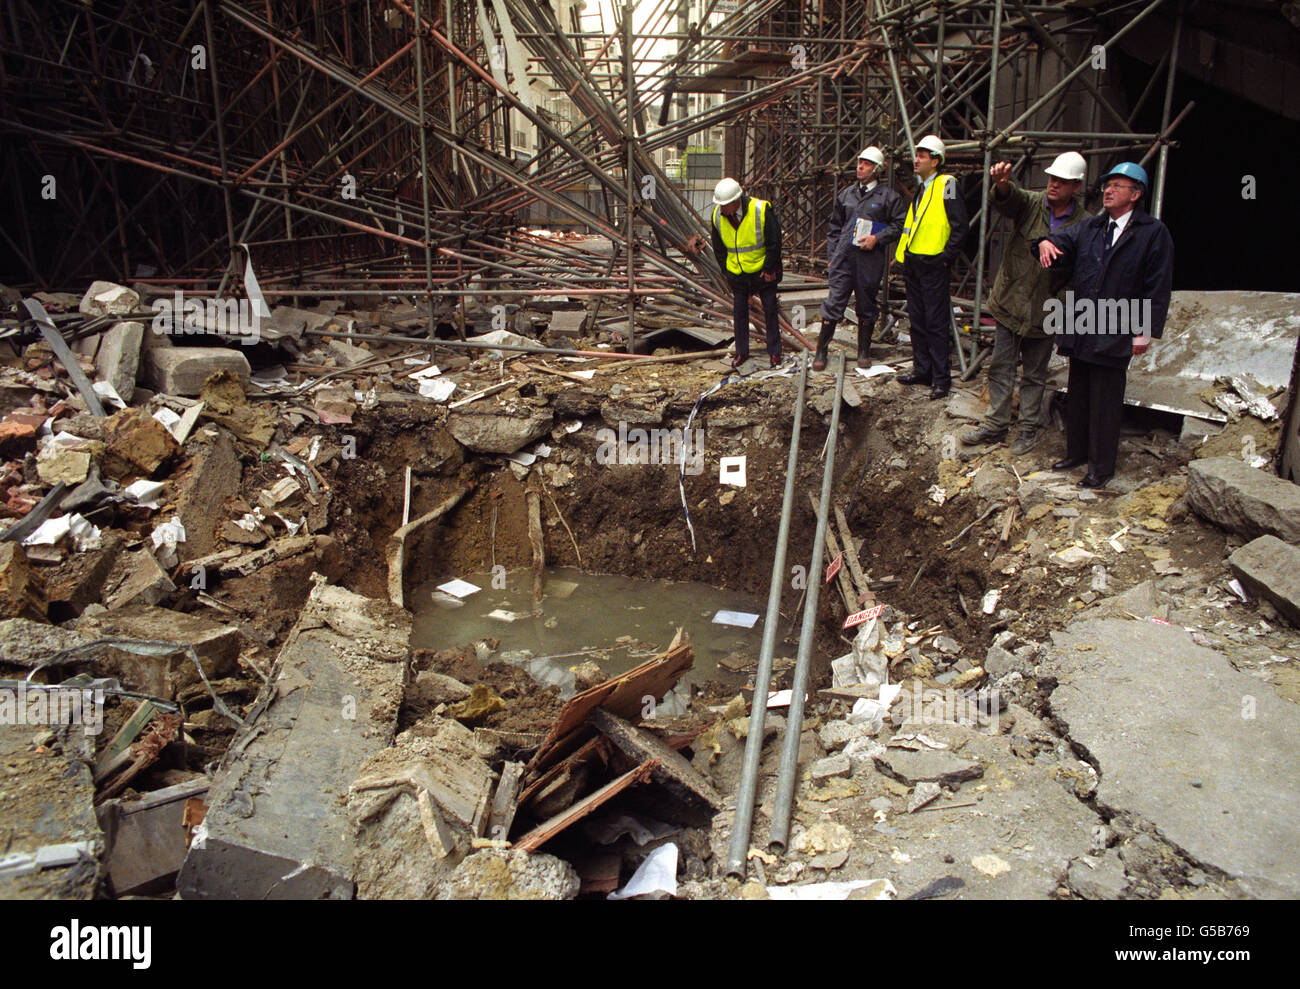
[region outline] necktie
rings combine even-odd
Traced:
[[[1114,218],[1108,221],[1106,240],[1104,255],[1108,255],[1112,249],[1116,231],[1118,225]]]

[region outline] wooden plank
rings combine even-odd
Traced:
[[[658,764],[656,760],[650,759],[617,778],[532,830],[515,843],[514,847],[533,852],[572,824],[589,814],[621,792],[637,782],[645,782]]]
[[[112,765],[118,757],[125,752],[156,713],[161,710],[150,701],[146,700],[141,702],[131,716],[125,721],[97,759],[94,769],[94,777],[97,783],[110,774]]]
[[[835,579],[843,600],[847,614],[852,614],[857,610],[856,594],[853,590],[849,575],[845,569],[841,568]],[[834,560],[840,553],[840,549],[830,525],[825,528],[825,542],[830,555],[829,559]],[[815,514],[819,512],[819,498],[810,492],[809,497]],[[819,574],[814,578],[820,580],[824,578]],[[811,574],[809,579],[814,579]]]
[[[858,599],[870,589],[859,558],[845,512],[841,506],[833,505],[835,520],[842,542],[846,561],[854,584],[857,590]]]
[[[536,491],[530,490],[525,493],[528,516],[528,532],[532,553],[533,591],[533,601],[536,608],[540,607],[543,595],[543,577],[545,566],[545,553],[540,514],[540,498]]]
[[[598,736],[590,739],[571,754],[558,762],[536,779],[530,782],[518,796],[518,805],[526,805],[543,788],[559,777],[566,769],[570,769],[599,755],[603,759],[607,758],[603,750],[603,740]]]
[[[1016,502],[1012,502],[1008,510],[1006,518],[1001,532],[1000,541],[1004,543],[1008,541],[1017,513],[1018,506]]]
[[[388,555],[388,587],[390,602],[399,607],[404,607],[404,552],[406,538],[427,524],[440,518],[456,506],[471,489],[467,486],[462,486],[431,511],[402,526],[393,533],[389,540]]]
[[[690,804],[701,805],[715,811],[721,809],[722,797],[684,757],[660,739],[602,708],[598,708],[590,714],[590,722],[612,742],[614,746],[634,761],[653,761],[659,764],[652,774],[655,781],[662,785],[678,799]]]
[[[519,762],[508,762],[503,766],[492,802],[487,833],[490,838],[508,841],[508,835],[513,822],[518,805],[518,799],[524,764]]]
[[[674,687],[680,678],[693,665],[693,651],[680,628],[667,652],[625,673],[610,679],[570,698],[527,768],[530,775],[547,767],[554,759],[554,750],[563,739],[584,724],[592,709],[602,707],[623,717],[636,717],[642,707],[644,696],[661,697]]]

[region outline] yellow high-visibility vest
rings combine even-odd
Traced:
[[[909,207],[902,235],[899,239],[895,257],[898,262],[903,262],[906,252],[922,255],[940,255],[947,244],[951,229],[943,199],[947,195],[956,195],[955,178],[947,174],[938,174],[927,187],[920,201],[919,214],[915,214],[916,206],[915,199]],[[946,192],[949,184],[953,186],[951,192]]]
[[[715,205],[712,218],[714,226],[720,233],[726,252],[726,268],[733,274],[754,274],[762,271],[766,257],[763,239],[763,223],[769,202],[751,197],[738,226],[733,226],[729,220],[724,223],[720,207]]]

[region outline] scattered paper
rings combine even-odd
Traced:
[[[528,613],[517,612],[513,612],[502,609],[495,609],[487,614],[485,617],[496,620],[510,623],[531,617]]]
[[[429,378],[420,380],[419,387],[419,394],[438,402],[442,402],[448,399],[456,389],[456,382],[446,378]]]
[[[422,380],[437,377],[443,372],[435,365],[431,365],[411,373],[409,377],[416,380]],[[415,364],[423,363],[416,359]]]
[[[573,370],[566,373],[584,380],[592,380],[595,373],[594,369],[587,369],[585,370]]]
[[[746,487],[746,457],[742,456],[720,458],[719,477],[719,483],[739,487]]]
[[[675,896],[677,889],[676,875],[678,860],[678,847],[670,842],[653,850],[641,864],[626,885],[620,890],[608,894],[608,900],[621,900],[639,896]]]
[[[582,427],[582,422],[578,420],[577,420],[563,424],[563,428],[566,434],[571,434],[581,429]]]
[[[981,609],[984,615],[992,615],[998,603],[1001,593],[1001,589],[992,589],[983,596]]]
[[[753,628],[759,617],[758,613],[749,613],[726,610],[719,610],[712,619],[712,623],[749,629]]]
[[[884,364],[876,364],[867,369],[859,367],[855,368],[857,374],[870,378],[887,374],[893,374],[897,373],[895,368]]]
[[[481,588],[466,581],[459,579],[454,579],[446,583],[437,586],[437,589],[453,596],[458,599],[466,597],[481,590]]]
[[[151,539],[159,564],[166,569],[170,569],[176,566],[178,562],[176,551],[176,545],[186,541],[186,532],[178,517],[174,516],[169,522],[159,524],[152,532]]]
[[[568,599],[578,587],[578,583],[564,580],[551,579],[546,581],[545,586],[545,590],[546,596],[561,599]]]
[[[126,403],[118,393],[114,387],[110,382],[100,381],[93,383],[92,388],[95,393],[103,400],[103,403],[117,409],[122,409],[126,408]]]
[[[140,506],[153,509],[159,507],[160,499],[164,489],[163,483],[141,479],[131,484],[124,489],[124,493],[135,500]]]
[[[174,426],[181,421],[181,416],[165,406],[154,412],[152,417],[166,427],[170,433]]]
[[[23,540],[23,546],[30,546],[55,545],[68,534],[70,527],[70,516],[65,515],[57,518],[48,519]]]
[[[197,422],[200,415],[205,407],[205,402],[199,402],[192,406],[181,416],[176,424],[169,428],[173,436],[182,446]]]

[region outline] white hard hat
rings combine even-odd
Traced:
[[[713,201],[714,205],[726,205],[739,199],[744,194],[741,186],[735,179],[728,177],[718,182],[714,190]]]
[[[868,160],[878,167],[883,167],[885,162],[883,154],[877,146],[868,146],[861,151],[858,158]]]
[[[1044,170],[1048,175],[1069,181],[1081,181],[1085,178],[1086,170],[1086,163],[1082,155],[1076,152],[1070,151],[1058,155],[1051,165]]]
[[[945,157],[945,147],[940,138],[932,134],[923,137],[917,144],[917,149],[924,149],[936,156],[941,157]]]

